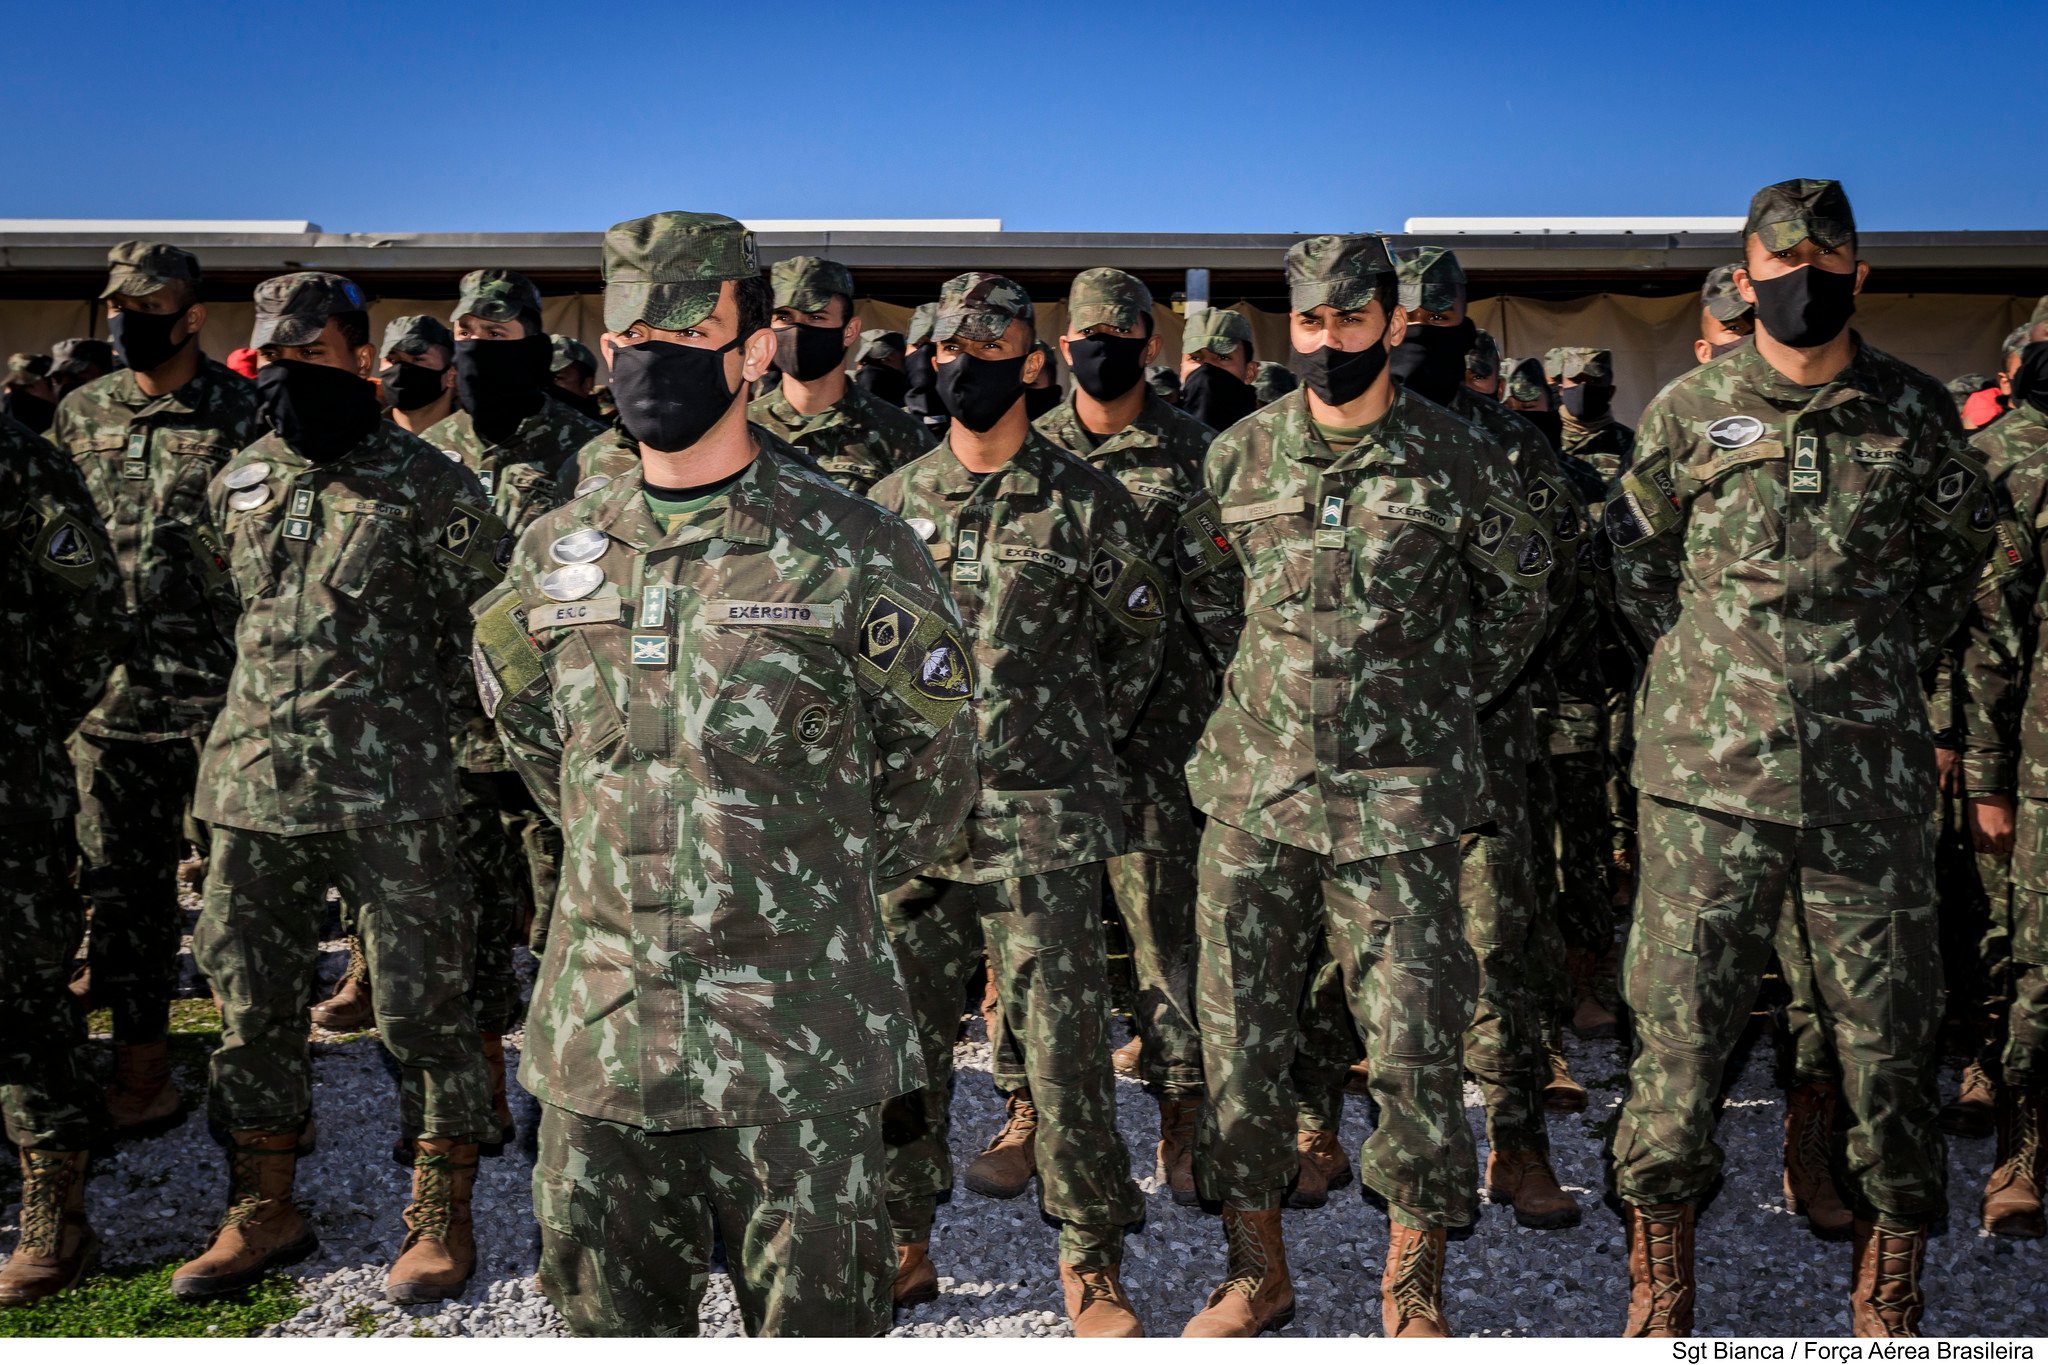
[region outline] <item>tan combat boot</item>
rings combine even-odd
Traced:
[[[1639,1338],[1669,1338],[1690,1336],[1693,1325],[1696,1288],[1694,1274],[1694,1221],[1697,1210],[1690,1204],[1624,1205],[1631,1294],[1624,1336]]]
[[[1062,1263],[1059,1271],[1066,1311],[1076,1338],[1137,1338],[1146,1335],[1120,1284],[1119,1267],[1083,1267]]]
[[[22,1183],[19,1239],[9,1260],[0,1271],[0,1307],[20,1307],[76,1287],[99,1262],[100,1242],[84,1216],[84,1197],[90,1153],[24,1149],[20,1153]]]
[[[1575,1035],[1583,1039],[1612,1039],[1618,1035],[1618,1017],[1598,999],[1595,988],[1600,964],[1599,958],[1584,949],[1567,949],[1568,974],[1574,990],[1575,1004],[1570,1026]]]
[[[422,1137],[418,1143],[412,1201],[403,1214],[409,1232],[386,1278],[386,1300],[400,1305],[436,1302],[460,1296],[475,1268],[476,1255],[471,1212],[471,1196],[478,1160],[478,1144],[440,1137]]]
[[[1848,1238],[1854,1221],[1852,1212],[1843,1201],[1832,1177],[1831,1156],[1837,1095],[1835,1086],[1811,1081],[1797,1086],[1788,1093],[1784,1125],[1783,1154],[1784,1168],[1783,1187],[1788,1209],[1806,1217],[1814,1234],[1830,1241]]]
[[[1368,1098],[1371,1094],[1369,1061],[1364,1058],[1350,1065],[1347,1073],[1345,1085],[1345,1094]]]
[[[1296,1181],[1287,1198],[1288,1206],[1299,1208],[1320,1208],[1326,1204],[1330,1190],[1344,1187],[1352,1179],[1352,1170],[1338,1134],[1327,1130],[1303,1131],[1297,1133],[1298,1164]]]
[[[1921,1278],[1927,1239],[1925,1228],[1895,1229],[1857,1220],[1854,1231],[1852,1309],[1852,1333],[1859,1338],[1918,1337],[1920,1319],[1925,1307]]]
[[[1134,1035],[1128,1042],[1112,1051],[1111,1059],[1114,1070],[1121,1075],[1133,1078],[1139,1078],[1142,1049],[1142,1039]]]
[[[262,1279],[269,1271],[301,1261],[317,1249],[318,1238],[291,1199],[300,1134],[297,1130],[283,1133],[240,1131],[230,1134],[230,1181],[228,1213],[205,1253],[182,1266],[172,1276],[171,1287],[175,1296],[188,1300],[209,1299],[236,1292]]]
[[[1295,1305],[1282,1234],[1282,1215],[1280,1209],[1238,1210],[1225,1205],[1222,1218],[1228,1249],[1226,1280],[1209,1296],[1206,1306],[1183,1328],[1183,1338],[1251,1337],[1286,1326],[1293,1316]]]
[[[1159,1098],[1161,1138],[1156,1153],[1159,1170],[1175,1203],[1184,1206],[1194,1206],[1200,1203],[1193,1172],[1196,1125],[1202,1100],[1201,1094],[1162,1093]]]
[[[1513,1207],[1518,1225],[1533,1229],[1557,1229],[1578,1226],[1583,1215],[1574,1197],[1560,1187],[1546,1151],[1489,1151],[1485,1173],[1489,1197],[1493,1202]]]
[[[968,1167],[963,1180],[970,1190],[993,1199],[1009,1199],[1025,1193],[1035,1172],[1035,1137],[1037,1114],[1028,1091],[1020,1090],[1007,1098],[1008,1117],[1004,1125]]]
[[[1390,1220],[1390,1240],[1382,1282],[1383,1331],[1388,1338],[1446,1338],[1452,1335],[1442,1306],[1442,1283],[1447,1237],[1445,1229],[1418,1230]]]
[[[892,1307],[898,1311],[936,1300],[939,1294],[938,1276],[929,1256],[928,1240],[896,1245],[897,1267],[892,1289]]]
[[[181,1114],[182,1100],[172,1078],[167,1040],[149,1043],[115,1046],[115,1079],[105,1092],[105,1105],[110,1127],[118,1134],[163,1125]]]
[[[1570,1074],[1566,1057],[1554,1038],[1546,1037],[1545,1044],[1550,1072],[1543,1094],[1545,1109],[1550,1112],[1567,1113],[1584,1112],[1588,1103],[1588,1095],[1583,1086]]]
[[[2000,1088],[1997,1118],[1997,1158],[1983,1195],[1981,1214],[1983,1229],[1996,1236],[2037,1240],[2048,1233],[2042,1202],[2044,1163],[2042,1136],[2043,1106],[2041,1092],[2008,1084]]]
[[[312,1008],[311,1019],[315,1025],[329,1032],[342,1033],[363,1031],[373,1027],[375,1021],[371,981],[359,938],[353,935],[348,938],[349,962],[342,980],[332,995]]]
[[[1998,1088],[1980,1062],[1972,1061],[1964,1069],[1956,1099],[1942,1107],[1938,1122],[1943,1131],[1953,1136],[1979,1138],[1992,1135],[1996,1122]]]
[[[497,1127],[496,1139],[483,1145],[489,1155],[497,1155],[516,1138],[516,1125],[510,1111],[507,1093],[506,1060],[502,1034],[484,1033],[481,1037],[481,1051],[491,1087],[491,1101]]]

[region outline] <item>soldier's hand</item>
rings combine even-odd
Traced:
[[[1963,796],[1964,792],[1960,750],[1937,746],[1936,751],[1939,787],[1943,793],[1952,796]]]
[[[1975,851],[2000,857],[2010,857],[2014,841],[2014,797],[2003,794],[1970,797],[1967,810],[1969,831]]]

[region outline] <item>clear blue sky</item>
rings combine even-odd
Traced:
[[[307,218],[335,231],[588,230],[659,208],[711,209],[745,217],[1000,217],[1011,230],[1214,231],[1396,230],[1409,215],[1740,214],[1756,186],[1796,175],[1842,178],[1866,229],[2048,228],[2048,151],[2039,135],[2039,69],[2048,45],[2048,6],[1769,5],[1211,4],[829,4],[329,3],[116,3],[12,7],[0,94],[10,151],[0,181],[0,217]]]

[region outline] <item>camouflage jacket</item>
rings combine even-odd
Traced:
[[[210,485],[194,537],[237,650],[225,707],[210,733],[201,761],[195,812],[209,822],[258,832],[301,834],[385,825],[451,814],[460,805],[450,741],[477,703],[469,674],[469,606],[495,583],[503,532],[473,476],[395,424],[385,423],[340,459],[314,466],[273,433],[235,456]]]
[[[2036,686],[2032,668],[2040,648],[2038,604],[2048,569],[2048,447],[2048,414],[2025,402],[1998,421],[1972,434],[1971,443],[1984,460],[2000,516],[1988,561],[1964,621],[1947,697],[1954,714],[1934,718],[1937,730],[1948,728],[1960,746],[1966,789],[1972,794],[2015,793],[2037,798],[2048,796],[2048,687]]]
[[[1610,416],[1590,425],[1582,425],[1565,413],[1561,417],[1561,449],[1563,454],[1576,458],[1592,467],[1610,486],[1633,465],[1638,440],[1637,432]]]
[[[635,470],[543,517],[520,540],[504,585],[476,607],[478,683],[520,775],[565,836],[561,888],[532,1000],[521,1081],[548,1105],[652,1130],[759,1125],[873,1104],[919,1086],[924,1070],[902,979],[884,932],[875,891],[902,881],[956,836],[973,796],[972,672],[951,603],[916,538],[901,522],[801,466],[782,442],[762,436],[760,455],[722,499],[659,530]]]
[[[571,465],[564,468],[556,481],[567,497],[577,497],[604,487],[598,480],[608,482],[626,474],[640,472],[639,445],[619,427],[615,425],[601,431],[578,450]]]
[[[1916,815],[1931,810],[1935,795],[1932,746],[1919,672],[1957,624],[1982,571],[1994,520],[1982,463],[1961,439],[1954,406],[1937,382],[1857,339],[1855,358],[1841,376],[1817,389],[1793,385],[1750,347],[1739,348],[1674,380],[1646,409],[1637,458],[1605,510],[1619,606],[1651,652],[1635,715],[1634,782],[1641,792],[1750,818],[1804,827]]]
[[[1469,423],[1396,387],[1393,407],[1361,444],[1340,455],[1330,451],[1311,419],[1303,391],[1292,392],[1218,436],[1209,453],[1205,478],[1242,563],[1246,614],[1241,640],[1188,775],[1197,808],[1235,827],[1346,862],[1449,842],[1470,825],[1480,782],[1477,711],[1510,684],[1540,642],[1546,623],[1550,546],[1501,450]]]
[[[1588,512],[1587,534],[1581,550],[1579,582],[1573,608],[1575,622],[1556,638],[1551,649],[1551,692],[1539,726],[1548,752],[1555,755],[1603,752],[1608,746],[1608,717],[1612,695],[1633,690],[1636,662],[1625,626],[1618,615],[1612,587],[1612,556],[1603,521],[1608,484],[1594,468],[1573,456],[1561,456],[1560,465]]]
[[[264,431],[253,386],[218,362],[203,359],[198,375],[176,391],[153,399],[143,394],[132,370],[118,370],[72,392],[60,404],[49,438],[78,463],[112,542],[133,627],[129,652],[114,673],[102,701],[81,727],[90,735],[144,741],[203,736],[223,701],[233,653],[214,627],[183,528],[199,512],[208,482],[227,459]]]
[[[1199,570],[1207,560],[1197,553],[1191,560],[1177,550],[1191,514],[1216,515],[1202,482],[1203,461],[1214,431],[1148,392],[1138,418],[1127,428],[1094,445],[1069,398],[1034,423],[1040,435],[1124,484],[1140,514],[1140,542],[1150,562],[1165,575],[1168,599],[1178,604],[1165,622],[1162,664],[1135,726],[1119,748],[1129,851],[1167,851],[1171,813],[1187,811],[1185,766],[1216,703],[1222,665],[1235,647],[1241,591],[1224,586],[1228,574],[1182,573],[1182,563]],[[1197,530],[1195,544],[1208,539]]]
[[[565,500],[550,472],[572,464],[579,450],[601,431],[595,422],[549,397],[540,411],[525,419],[506,442],[491,446],[476,429],[471,414],[458,410],[420,435],[477,477],[499,520],[514,539],[539,517]],[[511,771],[490,719],[477,710],[453,740],[457,766],[465,771],[498,772]]]
[[[1135,725],[1159,668],[1170,609],[1160,569],[1147,558],[1142,517],[1121,483],[1055,447],[1033,430],[1006,466],[976,480],[945,443],[875,486],[869,496],[907,520],[949,582],[980,678],[972,709],[977,730],[980,789],[962,842],[925,870],[927,875],[979,884],[1107,859],[1125,850],[1121,776],[1114,752]]]
[[[97,702],[125,645],[130,623],[124,609],[121,580],[98,513],[78,470],[60,452],[15,420],[0,415],[0,711],[8,719],[0,728],[0,826],[60,820],[76,813],[76,790],[65,741]]]
[[[779,387],[753,400],[746,411],[750,422],[769,431],[805,453],[829,477],[854,493],[865,495],[877,481],[927,452],[934,442],[924,425],[901,409],[872,395],[849,381],[844,398],[822,412],[808,416],[796,413]]]

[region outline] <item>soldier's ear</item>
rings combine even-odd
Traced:
[[[366,379],[372,375],[377,367],[377,354],[373,345],[367,342],[353,349],[357,376]]]
[[[1756,304],[1757,298],[1752,278],[1745,266],[1737,266],[1732,273],[1732,280],[1740,297],[1753,306]]]
[[[1870,272],[1870,267],[1867,261],[1858,260],[1855,267],[1855,284],[1854,293],[1859,294],[1863,292]]]
[[[1042,373],[1047,362],[1045,353],[1035,346],[1027,352],[1021,374],[1023,383],[1028,387],[1035,383]],[[1061,343],[1063,351],[1066,344],[1063,337]]]
[[[742,379],[749,384],[763,377],[775,362],[776,338],[773,329],[763,327],[749,336],[740,348],[742,360]]]
[[[198,336],[202,331],[207,318],[206,304],[194,301],[189,307],[184,318],[184,336]]]

